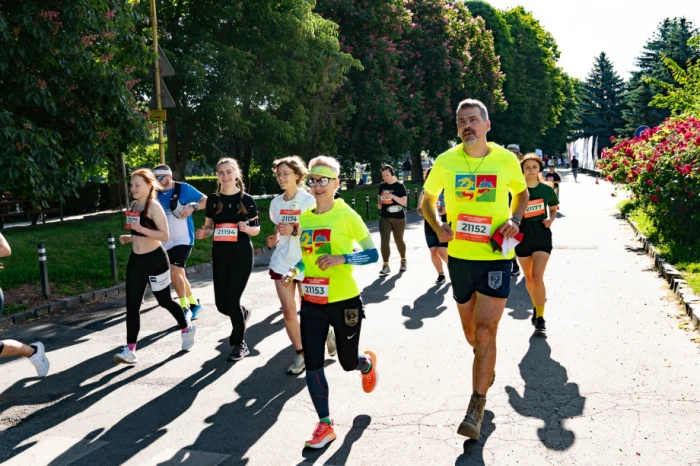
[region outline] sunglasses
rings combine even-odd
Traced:
[[[329,183],[331,179],[327,177],[322,177],[318,179],[310,178],[306,181],[307,186],[312,187],[316,186],[318,184],[323,187],[327,186]]]
[[[161,182],[167,175],[158,175],[160,176],[156,176],[157,181]]]

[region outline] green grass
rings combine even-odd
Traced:
[[[115,214],[100,219],[47,224],[43,226],[5,229],[3,234],[11,245],[12,255],[1,260],[4,267],[0,272],[0,287],[7,291],[25,284],[40,285],[37,244],[42,243],[46,246],[49,278],[52,293],[60,295],[76,295],[95,289],[113,286],[107,237],[109,233],[113,234],[117,244],[116,248],[119,282],[124,282],[126,265],[131,249],[130,245],[121,245],[118,240],[119,235],[128,233],[122,227],[121,215]],[[356,209],[365,222],[379,219],[376,204],[377,186],[340,191],[346,202],[352,206],[352,198],[356,198]],[[274,225],[269,218],[270,199],[257,200],[261,226],[261,233],[253,239],[254,248],[265,247],[265,238],[273,233]],[[195,265],[211,261],[211,237],[204,240],[197,240],[187,265]],[[414,187],[420,189],[421,183],[407,183],[410,190],[410,208],[415,209]],[[195,228],[203,226],[205,216],[203,210],[194,214]],[[12,302],[8,298],[6,311],[15,312],[26,305]],[[366,196],[370,196],[370,214],[367,218]]]
[[[695,294],[700,295],[700,238],[691,244],[679,242],[673,238],[658,231],[648,214],[643,210],[630,201],[625,201],[618,206],[622,212],[628,214],[631,219],[636,223],[639,229],[659,251],[662,257],[680,271],[683,275],[684,279],[693,290]]]

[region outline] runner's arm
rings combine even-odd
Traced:
[[[213,233],[214,229],[214,223],[212,218],[206,217],[205,222],[201,229],[194,233],[197,239],[203,239],[209,237]],[[199,231],[203,232],[200,236]]]
[[[244,222],[240,222],[244,225],[239,225],[239,229],[247,234],[252,237],[257,236],[260,232],[261,227],[260,226],[259,217],[255,217]],[[245,226],[245,228],[240,228],[240,226]]]
[[[523,191],[517,194],[513,195],[512,206],[512,216],[522,220],[529,200],[529,193],[527,187]]]
[[[422,190],[418,200],[417,207],[417,213],[423,217],[422,206],[425,191],[423,190]]]
[[[202,195],[204,196],[198,201],[200,202],[194,203],[197,207],[196,206],[197,210],[201,209],[205,209],[206,207],[207,196],[206,195]]]
[[[436,232],[440,231],[441,227],[441,221],[439,220],[436,205],[439,196],[434,196],[424,190],[423,198],[421,203],[419,203],[424,217],[433,230]]]
[[[2,234],[0,234],[0,257],[5,257],[10,255],[11,253],[11,249],[9,244]]]
[[[371,237],[368,237],[358,243],[362,249],[361,251],[350,254],[344,254],[345,263],[353,265],[365,265],[377,262],[378,260],[378,252]]]

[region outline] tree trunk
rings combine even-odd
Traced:
[[[186,167],[190,152],[194,129],[194,124],[189,120],[185,133],[185,136],[179,155],[177,162],[175,163],[175,167],[171,167],[173,171],[174,179],[181,181],[185,181],[185,175]],[[178,177],[176,179],[175,177],[176,172]]]
[[[252,145],[250,141],[244,141],[243,144],[243,154],[242,160],[238,160],[241,165],[242,174],[244,183],[247,182],[247,186],[246,191],[250,191],[252,188],[251,181],[249,177],[250,171],[250,166],[252,158]]]
[[[421,150],[417,149],[413,149],[411,152],[411,175],[412,181],[423,181],[423,172],[421,156]]]
[[[192,141],[194,129],[194,124],[189,118],[185,131],[184,137],[181,144],[177,128],[175,112],[168,114],[167,126],[168,140],[168,164],[173,173],[173,179],[177,181],[185,181],[185,172]]]

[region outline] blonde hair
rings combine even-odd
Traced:
[[[151,170],[144,168],[139,169],[131,173],[131,177],[139,176],[150,186],[150,190],[148,196],[147,194],[146,203],[143,212],[144,215],[147,216],[149,207],[152,201],[156,199],[157,193],[160,189],[160,185],[157,180],[155,176]]]
[[[340,174],[340,164],[337,159],[327,156],[321,155],[312,159],[309,163],[309,170],[311,170],[314,166],[318,165],[322,165],[327,167],[331,169],[339,178]]]
[[[308,172],[305,162],[298,156],[290,156],[275,160],[272,165],[272,170],[275,174],[279,166],[282,165],[286,165],[298,176],[297,183],[296,181],[297,187],[302,185],[305,176]]]
[[[243,194],[245,194],[244,185],[242,181],[242,174],[239,165],[235,159],[227,157],[219,159],[216,166],[217,177],[218,175],[218,169],[221,164],[232,164],[236,179],[235,183],[241,193],[241,199],[238,211],[239,214],[246,214],[248,213],[243,203]],[[223,210],[223,203],[220,196],[222,185],[217,179],[217,189],[216,193],[218,200],[217,208],[215,213],[218,214]]]

